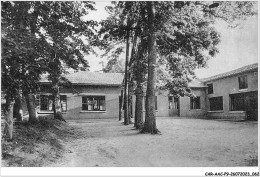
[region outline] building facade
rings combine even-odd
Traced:
[[[258,120],[258,64],[256,63],[228,72],[204,79],[192,81],[189,85],[195,98],[186,96],[177,98],[171,95],[166,91],[161,91],[156,94],[156,117],[192,117],[236,119],[242,120]],[[124,74],[118,73],[79,72],[67,75],[67,78],[73,85],[62,87],[60,91],[61,110],[65,119],[88,119],[111,118],[117,118],[119,114],[119,101]],[[37,113],[41,115],[53,114],[52,107],[53,100],[51,95],[50,84],[47,79],[43,79],[40,91],[36,96]],[[135,104],[135,98],[133,95],[132,109],[130,109],[134,118]],[[143,115],[145,118],[145,109],[143,105]]]
[[[119,73],[111,73],[80,72],[67,75],[67,79],[73,84],[65,86],[60,89],[60,97],[61,109],[64,119],[86,119],[113,118],[118,117],[120,91],[123,78],[123,74]],[[48,80],[43,78],[41,84],[41,88],[39,94],[36,95],[36,108],[38,115],[44,115],[53,114],[53,101],[51,92],[50,87],[51,86]]]
[[[225,118],[246,119],[252,120],[256,120],[258,115],[258,64],[253,64],[219,75],[204,79],[203,81],[206,86],[207,84],[207,94],[206,92],[207,97],[206,101],[207,109],[207,117]]]
[[[189,86],[192,91],[192,94],[196,97],[190,97],[186,96],[177,98],[178,97],[171,96],[168,91],[163,91],[157,92],[155,97],[156,103],[155,102],[156,116],[159,117],[195,117],[197,118],[206,116],[206,92],[207,86],[203,85],[200,81],[196,80],[189,83]],[[135,97],[133,100],[133,111],[135,111]],[[143,106],[143,117],[145,117],[145,109]],[[145,102],[143,98],[143,100],[143,105],[146,105],[144,104]]]
[[[156,113],[157,117],[201,117],[218,118],[237,119],[242,120],[246,119],[251,120],[258,120],[258,63],[250,65],[235,70],[197,81],[192,81],[189,85],[195,97],[183,97],[175,98],[171,96],[166,92],[156,95],[157,103],[157,108]]]

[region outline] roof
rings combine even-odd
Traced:
[[[200,79],[201,81],[206,82],[215,80],[223,78],[228,77],[239,74],[250,71],[254,71],[258,69],[258,63],[253,63],[255,64],[248,65],[234,70],[220,74],[210,77],[206,78]]]
[[[81,72],[71,73],[64,76],[73,84],[86,85],[111,85],[118,86],[122,84],[123,79],[124,75],[121,73],[103,73],[95,72],[83,71],[79,71]],[[42,77],[41,82],[45,83],[49,82],[47,79],[47,75],[46,75]]]
[[[188,82],[188,87],[195,88],[199,88],[208,87],[206,86],[199,80],[192,80],[189,84]]]

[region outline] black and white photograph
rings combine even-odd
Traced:
[[[14,176],[65,176],[90,175],[165,176],[195,175],[206,176],[259,176],[258,159],[258,1],[1,1],[1,176]]]

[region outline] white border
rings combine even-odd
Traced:
[[[258,167],[199,167],[180,167],[176,168],[168,167],[145,167],[141,168],[135,167],[136,168],[128,167],[70,167],[64,168],[54,167],[56,168],[51,167],[45,168],[39,167],[29,168],[29,167],[15,168],[5,167],[1,169],[1,176],[27,176],[25,177],[33,176],[176,176],[174,175],[181,176],[205,176],[205,172],[214,172],[212,173],[221,172],[248,172],[252,175],[253,172],[259,172]]]

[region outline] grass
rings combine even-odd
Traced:
[[[53,162],[63,155],[66,150],[63,144],[66,141],[71,138],[75,138],[81,133],[65,123],[50,117],[40,117],[38,121],[34,124],[27,122],[15,122],[14,127],[13,141],[9,142],[2,138],[2,166],[23,167],[36,167],[43,166],[49,162]]]

